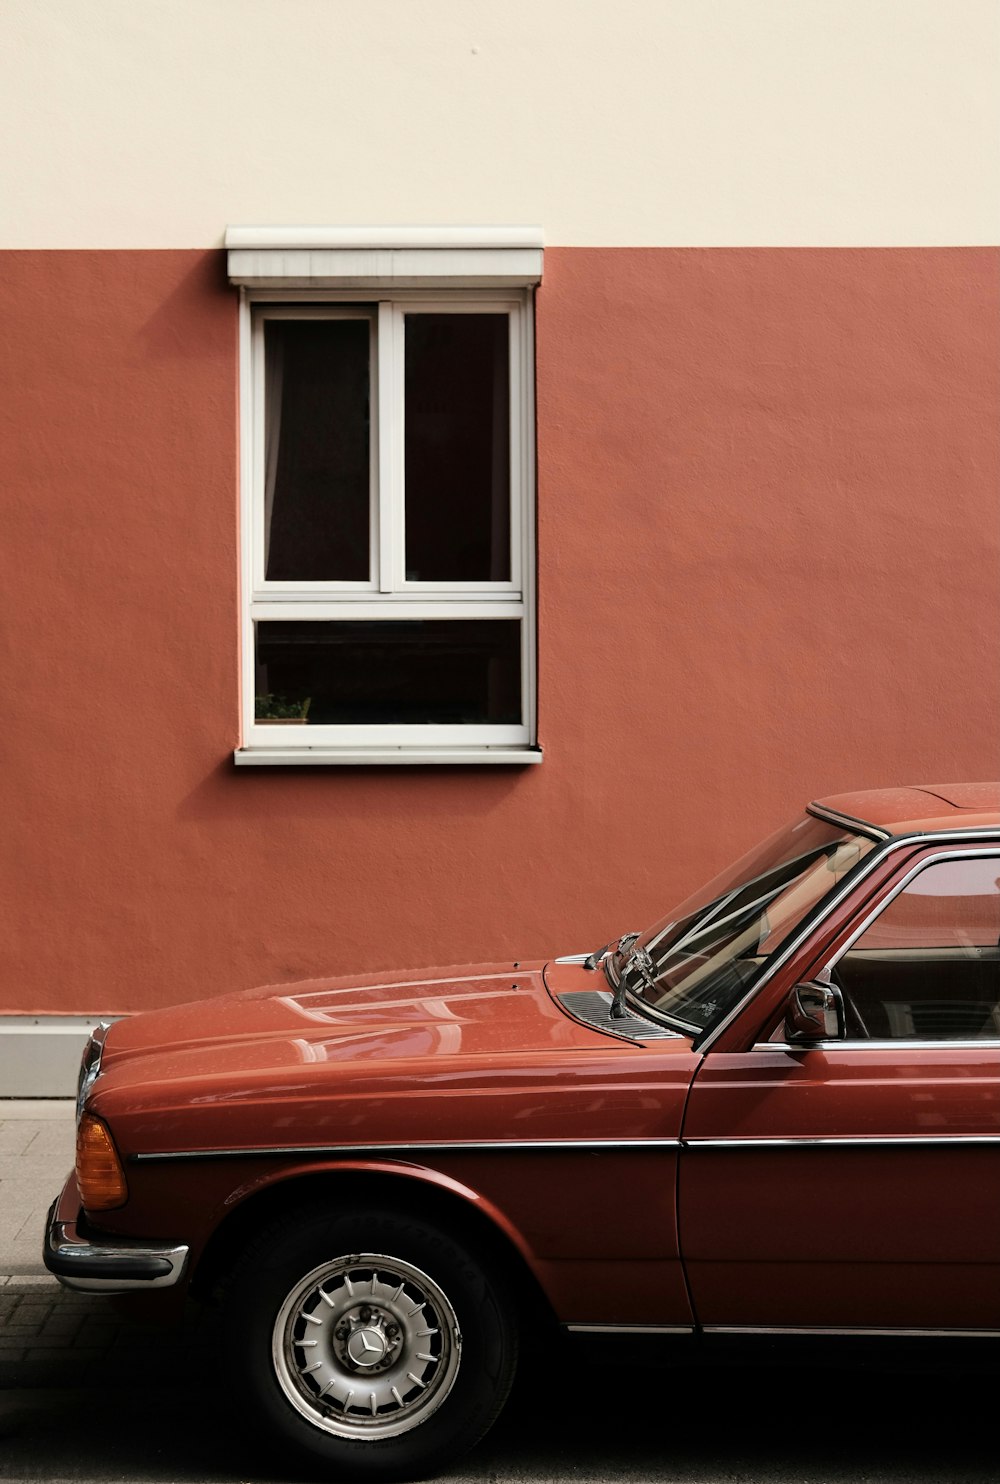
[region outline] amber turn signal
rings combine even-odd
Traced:
[[[110,1134],[101,1120],[91,1114],[84,1114],[78,1127],[76,1154],[76,1175],[83,1206],[86,1210],[107,1210],[123,1205],[127,1198],[127,1187],[121,1163]]]

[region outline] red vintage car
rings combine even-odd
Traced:
[[[690,1335],[717,1333],[1000,1335],[1000,784],[889,790],[822,800],[644,933],[629,933],[589,955],[273,986],[121,1020],[93,1037],[83,1058],[77,1167],[49,1216],[45,1262],[66,1285],[92,1291],[183,1289],[221,1297],[228,1364],[248,1405],[276,1435],[350,1480],[412,1477],[438,1469],[482,1436],[505,1403],[520,1345],[559,1327],[569,1334]]]

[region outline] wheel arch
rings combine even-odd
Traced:
[[[262,1227],[280,1216],[289,1216],[297,1209],[330,1202],[332,1209],[380,1205],[436,1224],[464,1241],[508,1278],[513,1292],[523,1304],[540,1303],[554,1327],[557,1323],[553,1306],[532,1265],[530,1252],[522,1236],[500,1211],[482,1200],[476,1193],[435,1171],[354,1165],[320,1169],[308,1168],[286,1171],[247,1191],[216,1227],[198,1259],[191,1282],[192,1296],[205,1300],[223,1286],[238,1254]]]

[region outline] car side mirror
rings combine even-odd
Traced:
[[[787,1042],[800,1045],[845,1038],[846,1022],[843,998],[838,987],[817,980],[797,984],[790,993],[786,1005],[784,1029]]]

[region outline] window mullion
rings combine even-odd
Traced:
[[[402,585],[404,556],[403,447],[403,333],[402,310],[390,302],[380,301],[378,308],[378,402],[379,472],[378,487],[379,567],[377,577],[378,591],[385,593],[397,592]]]

